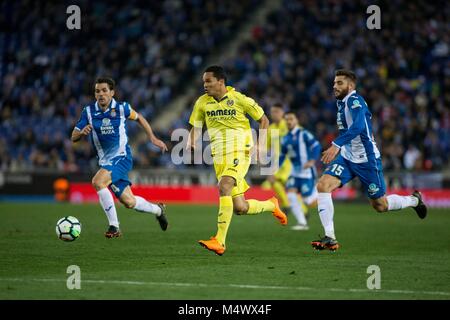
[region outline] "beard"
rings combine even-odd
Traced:
[[[345,98],[349,92],[349,88],[345,89],[344,89],[340,91],[339,92],[338,94],[335,90],[335,97],[339,100],[341,100]]]

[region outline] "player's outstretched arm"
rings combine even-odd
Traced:
[[[269,124],[269,120],[265,114],[258,120],[259,126],[259,132],[258,141],[256,145],[257,149],[257,157],[258,161],[263,158],[267,156],[267,135]]]
[[[201,135],[202,133],[202,129],[197,127],[195,127],[193,126],[190,131],[189,134],[187,143],[186,148],[186,150],[190,151],[191,150],[195,150],[196,146],[196,142]]]
[[[89,135],[92,130],[92,126],[91,124],[87,124],[82,130],[80,130],[77,128],[75,128],[72,132],[71,138],[72,142],[76,142],[80,140],[83,136],[85,136]]]
[[[138,114],[137,122],[140,124],[145,131],[148,137],[152,144],[153,144],[162,150],[163,153],[168,150],[168,149],[165,143],[156,137],[150,125],[146,119],[140,114]]]

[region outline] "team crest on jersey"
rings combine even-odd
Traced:
[[[359,101],[360,100],[354,100],[352,105],[351,108],[354,109],[360,107],[361,107],[361,105]]]
[[[115,117],[116,115],[115,109],[112,109],[111,114],[110,112],[111,117]]]
[[[368,188],[368,192],[371,196],[372,195],[376,194],[379,190],[379,189],[375,183],[371,183]]]
[[[234,100],[231,99],[227,101],[227,106],[228,106],[230,107],[234,105]]]

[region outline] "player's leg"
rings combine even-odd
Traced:
[[[295,217],[297,221],[297,225],[290,228],[296,230],[307,230],[307,221],[302,207],[300,203],[298,194],[300,183],[300,179],[294,177],[290,177],[287,182],[286,186],[287,190],[287,194],[292,212]]]
[[[263,201],[252,199],[246,200],[244,196],[245,192],[250,188],[245,179],[247,173],[250,165],[250,157],[245,153],[239,153],[234,155],[234,159],[230,162],[232,165],[225,166],[224,175],[234,178],[235,185],[232,186],[231,195],[233,203],[233,210],[237,215],[250,214],[258,214],[264,212],[270,212],[283,224],[287,224],[287,218],[286,216],[279,207],[277,198],[273,197],[270,199]]]
[[[321,239],[310,242],[316,250],[329,249],[333,251],[338,249],[339,246],[336,240],[333,217],[334,219],[334,207],[332,199],[332,191],[344,185],[354,177],[354,175],[347,161],[340,154],[326,169],[317,184],[317,201],[320,220],[325,232],[325,236]]]
[[[288,193],[287,193],[290,204],[291,210],[297,221],[297,224],[291,227],[292,230],[307,230],[309,229],[305,214],[299,201],[299,198],[297,193],[297,189],[296,189],[290,188],[292,189],[288,189]]]
[[[316,181],[314,177],[306,179],[302,178],[296,178],[295,187],[296,185],[296,190],[300,190],[301,197],[303,201],[307,206],[312,207],[317,207],[317,203],[318,193],[316,185]],[[297,226],[294,226],[293,229],[302,230],[307,229],[309,228],[301,228]],[[305,213],[305,218],[307,223],[308,220]]]
[[[286,190],[286,184],[291,172],[292,168],[291,162],[289,160],[285,160],[283,164],[279,169],[274,175],[275,180],[273,181],[272,188],[275,193],[276,197],[279,199],[282,210],[287,213],[290,208],[290,202]]]
[[[220,198],[219,199],[219,207],[218,220],[217,224],[218,228],[216,238],[224,247],[229,226],[231,222],[233,211],[233,202],[231,194],[236,182],[234,177],[229,176],[222,176],[220,180],[218,185]]]
[[[121,186],[121,181],[115,183],[115,185],[119,190],[120,194],[115,194],[118,196],[119,200],[126,208],[135,210],[138,212],[149,213],[155,215],[159,223],[162,230],[164,231],[168,228],[168,223],[167,219],[165,215],[165,207],[162,203],[156,204],[148,201],[142,197],[134,195],[129,185]]]
[[[95,175],[92,180],[92,185],[96,190],[99,197],[99,202],[105,213],[107,217],[109,225],[109,229],[105,234],[105,236],[110,237],[115,237],[120,236],[119,227],[119,223],[113,197],[108,188],[111,183],[111,171],[104,168],[101,168]]]
[[[219,208],[217,224],[217,232],[215,236],[208,240],[200,240],[199,244],[209,250],[214,252],[219,255],[222,255],[225,251],[226,247],[225,246],[226,238],[229,226],[232,218],[233,212],[232,189],[235,187],[237,174],[237,167],[241,162],[237,154],[228,154],[226,155],[217,155],[214,159],[214,167],[217,179],[218,179],[219,199]]]
[[[421,193],[419,191],[415,190],[411,195],[407,196],[402,196],[394,194],[389,195],[376,199],[370,199],[370,202],[373,208],[378,212],[396,211],[404,209],[409,207],[413,208],[419,217],[419,218],[424,219],[427,215],[427,208],[423,201]]]
[[[232,192],[233,208],[234,213],[238,215],[254,215],[265,212],[273,212],[275,208],[275,204],[273,200],[270,199],[263,201],[252,199],[245,199],[244,192],[240,192],[238,193]],[[236,189],[242,189],[237,186]],[[245,185],[249,186],[246,183]]]
[[[382,168],[381,161],[380,158],[376,160],[376,165],[370,166],[370,162],[361,166],[358,173],[357,173],[365,190],[371,204],[374,209],[378,212],[397,211],[409,207],[413,208],[421,219],[425,218],[427,214],[427,208],[423,202],[422,196],[418,190],[414,191],[412,195],[406,196],[402,196],[394,194],[389,195],[385,195],[386,190]]]
[[[218,255],[222,255],[226,249],[225,243],[228,230],[233,214],[233,203],[231,195],[231,192],[235,185],[235,180],[233,177],[224,175],[219,177],[219,181],[218,185],[219,191],[219,209],[217,223],[217,232],[215,236],[208,240],[199,240],[199,244],[205,248],[216,253]],[[219,175],[223,172],[224,166],[218,163],[215,163],[216,174]]]
[[[338,177],[325,173],[319,180],[317,186],[318,195],[317,199],[319,216],[326,235],[331,238],[336,239],[334,229],[334,224],[333,220],[334,214],[334,207],[331,193],[341,185],[341,181]]]
[[[259,214],[265,212],[271,212],[274,217],[283,225],[287,225],[288,220],[286,215],[279,206],[276,196],[264,201],[253,199],[248,199],[246,200],[243,194],[249,188],[244,178],[238,185],[237,188],[233,190],[233,194],[234,212],[239,215],[254,215]]]

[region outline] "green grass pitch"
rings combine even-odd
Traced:
[[[315,209],[311,212],[310,231],[294,231],[282,226],[268,213],[255,216],[234,216],[228,235],[226,253],[220,257],[198,245],[198,239],[208,239],[216,230],[217,207],[212,206],[168,205],[169,230],[162,232],[153,216],[118,207],[123,237],[118,239],[106,239],[103,235],[107,225],[106,217],[98,205],[40,204],[22,204],[0,203],[0,299],[256,299],[450,299],[450,212],[443,210],[430,210],[427,219],[421,221],[412,209],[391,213],[377,214],[366,204],[337,204],[335,210],[336,235],[342,247],[334,253],[328,251],[315,252],[308,243],[323,232]],[[73,215],[82,222],[81,237],[73,242],[67,243],[57,239],[55,231],[56,220],[67,215]],[[68,265],[78,265],[81,271],[81,289],[69,290],[66,285]],[[367,289],[367,268],[371,265],[378,265],[381,271],[381,290]]]

